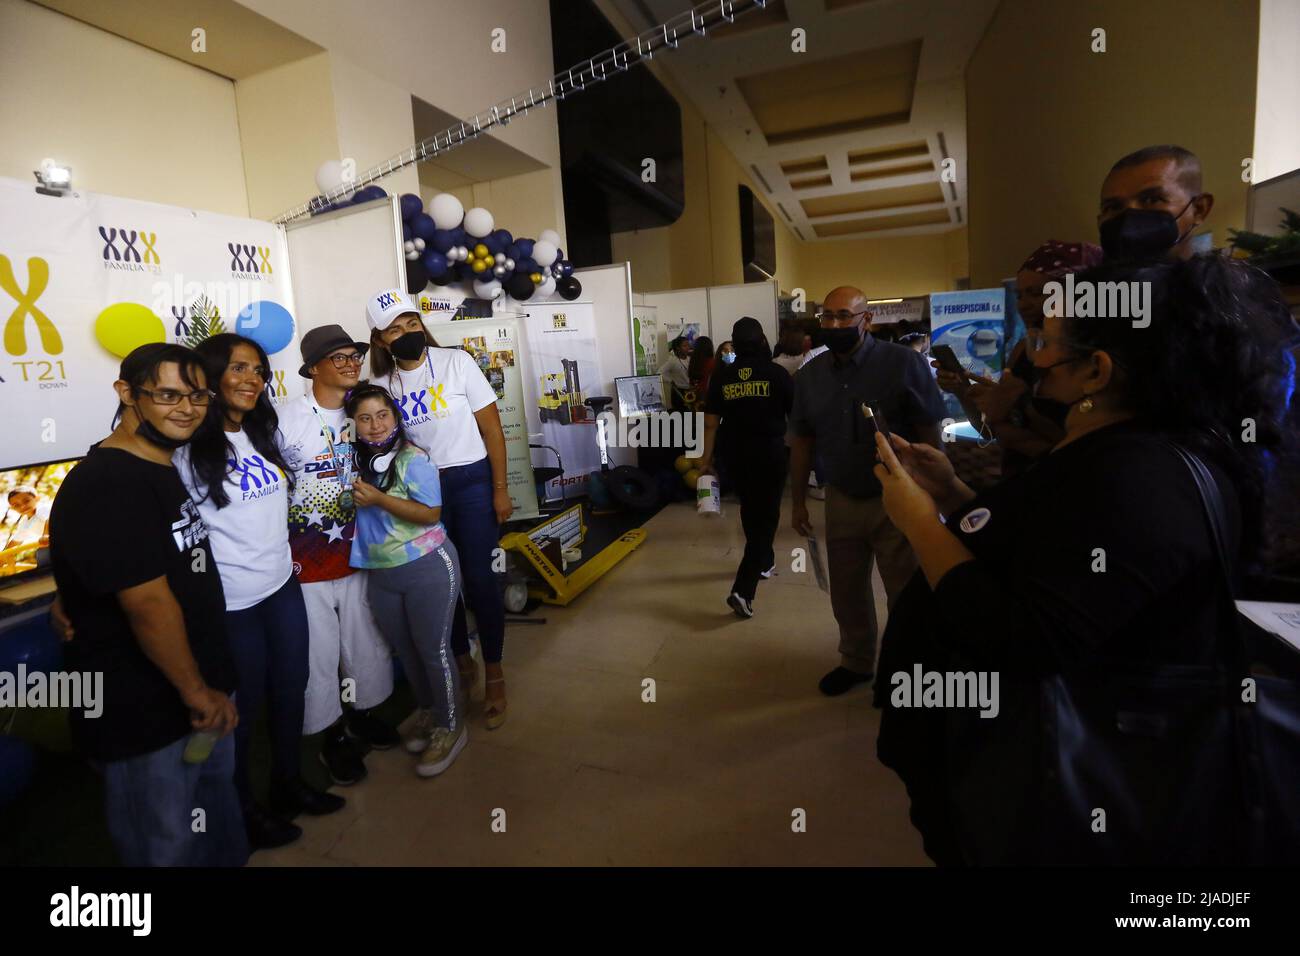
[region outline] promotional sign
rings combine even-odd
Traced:
[[[869,302],[868,307],[871,313],[871,325],[884,325],[905,322],[919,326],[924,322],[927,300],[925,296],[904,298],[896,301]]]
[[[950,346],[963,366],[970,372],[996,380],[1000,377],[1002,368],[1007,300],[1005,289],[1000,288],[937,293],[930,295],[931,329],[930,348],[940,344]],[[966,414],[955,396],[944,391],[943,398],[948,415],[957,420],[966,420]]]
[[[112,386],[123,358],[141,344],[168,341],[192,346],[219,332],[235,332],[259,342],[269,355],[272,373],[270,390],[277,401],[301,394],[296,326],[283,229],[270,223],[88,193],[57,197],[38,195],[30,183],[0,178],[0,319],[3,323],[0,382],[6,414],[0,417],[0,468],[79,457],[108,434],[117,402]]]
[[[526,417],[519,322],[516,318],[466,319],[441,325],[433,332],[441,347],[461,348],[473,358],[494,390],[506,444],[508,488],[514,508],[513,519],[538,517],[539,512],[532,466]]]
[[[657,374],[660,362],[658,341],[659,327],[657,316],[657,308],[653,306],[633,306],[632,339],[634,344],[635,362],[635,374],[640,375]]]
[[[996,379],[1001,375],[1006,309],[1006,293],[1002,287],[990,289],[935,293],[930,296],[931,318],[931,346],[946,345],[952,348],[965,368],[973,373]]]
[[[565,472],[547,488],[549,497],[560,497],[562,480],[569,494],[586,492],[589,472],[600,469],[595,412],[584,404],[587,398],[599,394],[604,380],[598,359],[594,310],[591,302],[525,303],[522,307],[528,316],[525,322],[530,360],[531,378],[524,392],[529,404],[528,414],[531,431],[542,433],[544,443],[558,449]]]

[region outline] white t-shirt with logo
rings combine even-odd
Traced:
[[[402,414],[406,432],[411,441],[427,453],[432,463],[439,468],[454,467],[478,462],[488,454],[473,414],[498,400],[496,394],[483,372],[469,355],[461,349],[432,347],[426,349],[424,362],[416,369],[408,371],[397,368],[382,382],[396,401]]]
[[[209,531],[210,543],[222,582],[228,612],[253,606],[276,592],[293,573],[288,531],[288,481],[278,467],[260,455],[244,431],[223,433],[235,450],[235,457],[227,469],[226,490],[230,500],[225,507],[218,509],[214,501],[197,487],[190,463],[190,446],[183,446],[174,453],[173,462]]]

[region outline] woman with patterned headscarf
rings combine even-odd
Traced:
[[[1062,437],[1065,408],[1058,403],[1032,396],[1034,372],[1023,338],[1008,357],[1003,375],[998,382],[976,376],[964,377],[940,369],[937,377],[940,388],[957,396],[974,424],[997,439],[1003,451],[1003,477],[1020,472],[1034,459],[1050,450]],[[1101,248],[1090,243],[1049,240],[1033,251],[1016,272],[1017,308],[1027,330],[1039,330],[1043,323],[1044,288],[1047,283],[1099,264],[1104,256]]]

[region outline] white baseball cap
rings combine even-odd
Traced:
[[[386,289],[374,295],[368,302],[366,308],[368,326],[373,330],[383,331],[395,320],[402,315],[409,313],[420,314],[419,308],[405,292],[399,289]]]

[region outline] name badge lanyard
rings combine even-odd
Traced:
[[[326,441],[329,454],[341,487],[337,500],[339,506],[345,513],[352,511],[354,504],[353,494],[350,489],[350,456],[341,459],[337,454],[332,435],[332,430],[325,422],[318,407],[312,405],[321,426],[322,434]]]
[[[404,395],[406,394],[404,382],[401,373],[401,369],[394,357],[394,363],[393,370],[390,374],[389,383],[391,393],[391,384],[393,375],[396,375],[400,392]],[[425,348],[426,365],[429,373],[430,386],[435,378],[428,347]]]

